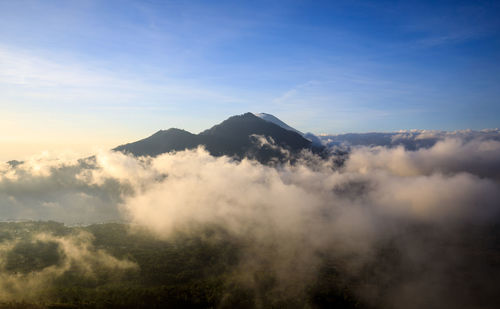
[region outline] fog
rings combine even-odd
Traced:
[[[43,300],[43,293],[50,287],[52,282],[62,276],[69,271],[73,276],[77,274],[84,278],[95,279],[95,271],[104,269],[118,278],[123,271],[136,269],[137,265],[125,259],[121,260],[114,257],[103,250],[94,248],[91,234],[82,231],[72,235],[60,236],[44,233],[39,233],[27,239],[14,239],[0,242],[0,301],[32,301]],[[27,249],[38,253],[43,252],[45,256],[37,255],[38,261],[29,261],[34,265],[26,265],[22,262]],[[44,267],[36,264],[44,262],[51,266]]]
[[[275,273],[279,283],[277,289],[303,291],[325,261],[333,261],[347,283],[363,278],[364,284],[356,284],[356,294],[367,302],[395,308],[464,307],[478,306],[478,299],[494,295],[495,281],[488,266],[474,258],[475,233],[481,233],[498,223],[500,204],[500,142],[494,139],[472,138],[455,135],[442,138],[430,147],[408,150],[403,147],[367,146],[352,147],[345,161],[333,156],[325,160],[306,152],[293,164],[264,165],[252,160],[236,160],[226,157],[213,157],[202,148],[161,155],[155,158],[136,158],[115,152],[101,152],[94,157],[76,161],[40,158],[17,164],[7,163],[0,168],[0,217],[4,219],[49,219],[73,224],[121,220],[143,227],[166,239],[176,231],[184,231],[208,224],[220,225],[242,240],[246,252],[240,267],[249,273],[265,265]],[[477,236],[484,241],[478,249],[485,250],[497,245],[482,236]],[[252,286],[252,278],[239,276],[236,280]],[[389,247],[391,255],[382,254]],[[4,248],[13,245],[2,242]]]

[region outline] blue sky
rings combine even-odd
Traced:
[[[500,5],[498,1],[324,1],[6,1],[0,1],[0,136],[0,145],[10,155],[22,155],[41,149],[107,147],[144,137],[160,129],[179,127],[196,133],[230,116],[248,111],[271,113],[300,130],[321,133],[388,131],[403,129],[477,129],[500,127]]]

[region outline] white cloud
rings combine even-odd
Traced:
[[[227,157],[214,157],[201,148],[162,155],[155,158],[135,158],[119,153],[99,153],[94,161],[81,162],[36,160],[13,167],[4,164],[0,173],[0,196],[3,218],[28,215],[34,218],[63,220],[70,222],[84,218],[91,222],[120,218],[145,226],[162,237],[168,238],[174,231],[207,224],[221,225],[240,239],[245,239],[245,253],[241,266],[250,269],[260,260],[265,260],[275,272],[283,288],[304,288],[320,264],[319,252],[339,261],[339,271],[348,278],[362,275],[364,268],[379,261],[376,252],[388,240],[406,263],[397,271],[396,282],[375,291],[386,301],[397,307],[408,303],[416,295],[426,295],[425,286],[438,283],[443,288],[450,275],[444,265],[409,276],[410,271],[431,263],[429,253],[440,249],[442,244],[450,242],[460,226],[489,224],[499,216],[500,187],[499,174],[500,143],[495,141],[478,139],[468,141],[455,138],[441,141],[431,148],[409,151],[399,148],[355,148],[343,167],[338,168],[334,162],[305,157],[296,165],[266,166],[251,160],[236,161]],[[370,297],[361,288],[356,292],[369,301]],[[381,273],[369,280],[386,280]],[[432,293],[425,296],[428,301],[436,295]],[[464,254],[458,247],[453,254]],[[441,258],[448,261],[453,257],[446,255]],[[443,297],[443,303],[453,300]],[[418,237],[425,237],[425,243]]]
[[[35,234],[32,239],[16,239],[0,242],[0,301],[6,302],[13,301],[35,301],[39,300],[40,293],[45,291],[47,287],[51,285],[53,281],[62,276],[70,270],[84,277],[95,277],[97,268],[110,270],[117,275],[122,271],[126,270],[137,269],[137,265],[126,259],[121,260],[114,257],[102,249],[95,249],[92,243],[94,237],[88,232],[79,231],[81,232],[64,236],[57,236],[45,233]],[[6,268],[8,261],[8,255],[14,251],[19,244],[24,245],[28,244],[37,245],[53,246],[60,260],[55,264],[28,272],[14,272]]]

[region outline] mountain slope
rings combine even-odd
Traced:
[[[204,145],[211,154],[217,156],[225,155],[238,158],[249,157],[254,158],[262,162],[267,162],[273,158],[284,159],[283,155],[279,148],[269,145],[257,145],[256,138],[251,136],[257,135],[269,138],[277,145],[287,150],[291,153],[297,153],[303,149],[312,149],[311,142],[297,133],[260,118],[251,113],[231,117],[219,124],[196,135],[180,129],[172,129],[159,131],[146,139],[116,147],[114,150],[133,154],[139,156],[147,155],[154,156],[168,152],[195,148],[199,145]]]
[[[184,130],[173,128],[166,130],[161,130],[149,137],[141,140],[116,147],[112,150],[131,153],[137,156],[156,156],[163,153],[174,151],[178,151],[195,148],[198,144],[198,136]]]
[[[290,126],[276,117],[270,114],[264,113],[257,113],[253,115],[255,115],[260,118],[269,122],[276,124],[281,127],[288,130],[295,132],[301,135],[305,138],[312,142],[312,145],[314,149],[320,151],[324,148],[320,138],[319,138],[314,134],[309,132],[305,134],[298,130]]]
[[[270,114],[264,113],[256,113],[254,115],[262,119],[275,124],[283,128],[288,130],[293,131],[303,136],[304,134],[301,132],[290,126],[276,117]]]
[[[245,114],[231,117],[223,122],[211,128],[200,133],[201,143],[206,146],[208,151],[214,155],[226,155],[240,157],[248,156],[257,158],[262,161],[268,161],[272,156],[279,157],[280,155],[279,151],[268,146],[259,147],[251,136],[256,135],[271,137],[275,144],[293,152],[296,152],[306,148],[310,148],[311,143],[296,132],[290,131],[260,118],[251,113]]]

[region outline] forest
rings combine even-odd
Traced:
[[[162,238],[142,227],[124,223],[95,224],[86,226],[68,226],[54,221],[0,222],[0,308],[395,308],[391,291],[424,274],[427,283],[436,284],[428,287],[430,292],[408,305],[438,307],[453,293],[467,291],[475,302],[487,308],[494,307],[500,248],[498,226],[469,227],[461,232],[462,238],[454,243],[435,243],[428,226],[416,226],[406,231],[405,239],[420,244],[428,259],[434,257],[434,261],[420,265],[412,262],[397,244],[397,238],[378,244],[374,257],[354,273],[347,270],[348,264],[330,251],[314,252],[318,262],[313,265],[309,275],[279,274],[279,258],[273,248],[257,248],[251,237],[235,236],[219,225],[200,225],[177,231],[167,238]],[[459,249],[462,255],[450,266],[444,269],[440,261],[449,261]],[[446,281],[433,282],[438,274],[445,273],[446,269],[454,271],[452,275],[446,274]]]
[[[0,308],[203,308],[289,308],[318,307],[358,308],[363,306],[349,289],[349,284],[341,279],[333,263],[328,263],[327,257],[316,279],[299,292],[281,289],[272,269],[263,261],[252,270],[242,269],[240,263],[246,250],[245,241],[234,237],[222,228],[215,226],[204,226],[188,232],[177,232],[167,240],[158,238],[144,229],[131,227],[122,223],[97,224],[78,227],[68,227],[60,223],[50,221],[46,222],[0,222],[1,281]],[[85,257],[78,258],[64,247],[72,237],[78,239],[75,246],[86,247],[78,253]],[[110,257],[118,263],[125,261],[130,264],[123,267],[103,263],[104,257]],[[15,289],[17,279],[21,283],[19,291]],[[30,280],[44,281],[37,284],[30,282]],[[90,254],[100,258],[91,259]]]

